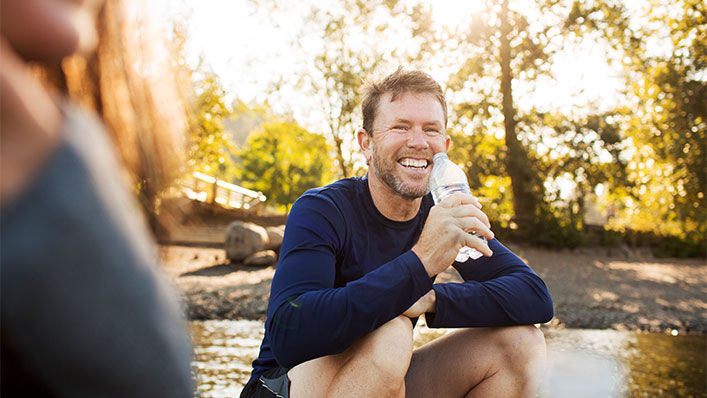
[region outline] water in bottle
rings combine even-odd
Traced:
[[[441,152],[434,155],[433,160],[433,166],[430,178],[429,185],[435,205],[454,192],[461,192],[471,194],[467,179],[465,174],[458,166],[448,159],[446,153]],[[464,262],[469,258],[476,259],[482,256],[482,253],[475,249],[465,246],[460,250],[455,259],[458,262]],[[473,235],[485,241],[484,237],[472,232]]]

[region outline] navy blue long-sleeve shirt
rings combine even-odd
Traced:
[[[553,317],[552,301],[544,282],[519,258],[496,240],[488,241],[494,256],[453,264],[466,282],[434,284],[417,256],[411,249],[418,240],[433,202],[430,195],[424,196],[417,216],[405,222],[392,221],[381,214],[373,204],[366,177],[345,179],[323,187],[307,191],[293,205],[287,222],[278,265],[272,284],[264,337],[258,358],[254,361],[252,378],[275,366],[290,368],[311,359],[343,352],[356,340],[401,314],[432,288],[436,294],[436,313],[428,313],[426,317],[429,327],[478,327],[529,324],[547,322]]]

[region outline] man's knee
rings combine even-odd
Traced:
[[[412,324],[409,318],[403,316],[399,316],[383,325],[365,337],[366,340],[361,348],[374,366],[381,372],[381,376],[402,382],[409,366],[413,349],[413,339]]]
[[[505,362],[513,369],[517,371],[524,372],[530,369],[543,366],[546,354],[546,345],[543,333],[537,327],[530,325],[506,327],[499,329],[495,340],[501,354]]]
[[[314,359],[296,366],[287,373],[291,381],[292,396],[325,396],[329,390],[336,391],[339,386],[355,385],[359,386],[372,385],[376,392],[375,396],[399,396],[404,389],[404,377],[410,363],[413,345],[412,324],[408,317],[397,317],[361,338],[345,351],[340,354]]]

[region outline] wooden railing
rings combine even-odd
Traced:
[[[191,176],[182,181],[180,185],[181,189],[186,196],[191,199],[209,203],[216,203],[226,208],[245,209],[255,209],[265,201],[266,197],[260,192],[253,191],[215,178],[211,176],[198,172],[193,172]]]

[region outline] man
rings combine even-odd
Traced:
[[[264,340],[250,380],[241,396],[339,397],[402,397],[525,396],[533,394],[546,353],[542,334],[532,324],[552,319],[552,302],[544,283],[524,262],[496,241],[478,201],[470,195],[456,193],[434,207],[428,188],[433,154],[447,150],[451,141],[446,134],[447,109],[442,89],[424,72],[399,69],[381,81],[368,86],[363,103],[363,127],[356,136],[370,168],[366,177],[345,179],[305,193],[294,205],[288,219],[278,267],[273,280]],[[413,351],[413,320],[424,313],[429,327],[461,328]],[[464,283],[433,284],[434,277],[452,265],[461,273]],[[478,249],[485,257],[454,264],[456,254],[464,245]],[[487,238],[488,243],[470,234],[471,230]]]

